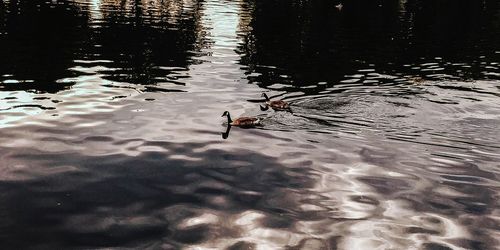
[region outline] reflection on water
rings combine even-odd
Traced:
[[[336,1],[305,1],[263,0],[235,1],[213,0],[122,1],[104,0],[43,1],[8,0],[0,2],[0,245],[4,248],[97,248],[101,247],[174,249],[494,249],[499,243],[498,214],[500,139],[500,3],[496,1],[445,0],[441,1],[411,0],[347,1],[339,12]],[[236,116],[257,116],[263,118],[263,127],[248,129],[226,127],[220,115],[226,109]],[[292,104],[292,112],[260,111],[261,95],[265,90],[273,100],[283,99]]]

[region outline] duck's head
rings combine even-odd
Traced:
[[[261,96],[262,97],[263,97],[267,100],[269,100],[269,98],[266,93],[262,93]]]
[[[227,111],[225,111],[222,115],[221,117],[228,116],[229,116],[229,112]]]

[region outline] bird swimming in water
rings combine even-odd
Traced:
[[[417,84],[423,84],[425,81],[426,80],[421,77],[417,76],[414,77],[412,77],[408,79],[410,83]]]
[[[290,111],[290,105],[288,102],[281,100],[271,101],[267,95],[266,93],[262,93],[262,95],[260,95],[266,99],[266,106],[260,106],[262,111],[264,111],[268,109],[270,106],[273,110],[278,111]]]
[[[256,117],[240,117],[234,120],[235,121],[232,120],[229,112],[227,111],[225,111],[222,116],[222,117],[227,116],[229,126],[236,126],[245,128],[254,127],[260,125],[261,119]]]
[[[340,3],[336,5],[335,4],[335,8],[339,10],[337,11],[341,11],[343,7],[343,5],[344,4]]]

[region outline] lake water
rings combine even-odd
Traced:
[[[335,0],[300,1],[290,0],[71,0],[1,0],[0,5],[0,244],[3,249],[139,248],[144,249],[495,249],[500,243],[500,180],[500,2],[496,0],[380,0],[374,1],[346,0],[340,10]],[[222,113],[227,110],[234,116],[257,116],[263,119],[263,126],[251,129],[231,128],[227,135]],[[293,112],[260,111],[263,91],[276,100],[290,101]]]

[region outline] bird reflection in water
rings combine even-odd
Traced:
[[[227,139],[228,137],[232,126],[229,124],[227,124],[227,126],[226,131],[221,133],[223,139]]]

